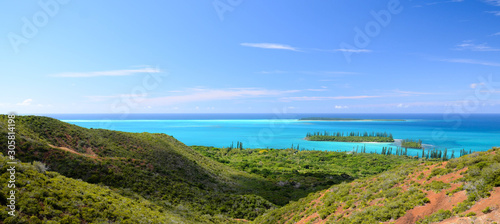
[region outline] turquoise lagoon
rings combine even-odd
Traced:
[[[380,152],[382,147],[398,147],[393,143],[352,143],[330,142],[315,142],[303,140],[307,132],[324,131],[362,132],[368,131],[393,133],[395,139],[421,139],[427,149],[447,149],[455,152],[455,156],[459,155],[459,150],[485,151],[494,146],[500,146],[500,114],[131,114],[127,115],[109,114],[60,114],[58,115],[46,115],[69,123],[88,128],[102,128],[130,132],[140,132],[163,133],[173,136],[187,145],[199,145],[219,147],[226,147],[238,141],[243,142],[244,148],[288,148],[292,146],[308,150],[349,151],[357,148],[366,146],[368,152]],[[313,121],[297,120],[305,117],[323,117],[346,118],[375,119],[404,119],[407,121]],[[409,154],[416,155],[422,150],[409,149]]]

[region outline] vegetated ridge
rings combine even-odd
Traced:
[[[489,223],[500,222],[500,148],[494,148],[484,152],[477,152],[447,161],[422,161],[402,165],[395,169],[370,177],[332,186],[330,189],[311,194],[306,197],[257,218],[255,223],[395,223],[399,224],[410,223]]]
[[[393,136],[391,133],[383,132],[362,132],[364,133],[358,132],[334,132],[324,131],[322,132],[316,132],[310,133],[309,131],[306,135],[305,140],[314,141],[325,141],[346,142],[394,142]]]

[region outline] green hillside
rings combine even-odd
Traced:
[[[252,189],[245,187],[247,182],[254,181],[254,177],[246,173],[237,171],[205,157],[170,136],[163,134],[137,133],[129,133],[105,130],[87,129],[45,117],[21,116],[16,118],[17,128],[17,143],[18,147],[16,157],[22,161],[43,161],[51,170],[71,178],[80,179],[86,182],[108,186],[125,196],[139,195],[160,205],[167,209],[174,210],[182,210],[186,214],[197,216],[207,215],[213,217],[221,215],[236,218],[253,219],[268,209],[275,207],[272,203],[255,194]],[[5,122],[6,116],[2,115],[0,119],[0,147],[5,148],[7,143]]]
[[[412,157],[389,155],[385,155],[366,153],[353,153],[349,154],[342,152],[326,151],[314,151],[290,149],[249,149],[241,150],[238,148],[219,148],[200,146],[193,146],[191,147],[204,155],[239,170],[258,175],[266,179],[272,185],[262,185],[262,182],[253,184],[252,188],[257,189],[259,193],[267,199],[276,204],[282,206],[306,196],[312,192],[328,188],[332,185],[352,181],[356,179],[371,176],[396,167],[402,164],[414,161]]]
[[[257,218],[255,223],[294,223],[298,222],[307,223],[378,223],[384,222],[397,223],[433,223],[445,220],[462,220],[467,221],[459,223],[471,223],[478,218],[489,223],[494,223],[499,214],[498,209],[500,205],[500,148],[494,148],[486,152],[478,152],[444,162],[438,161],[416,162],[402,165],[395,169],[377,175],[338,185],[334,185],[327,190],[317,192]]]
[[[190,223],[194,222],[148,201],[141,197],[128,198],[120,195],[104,186],[100,186],[65,177],[55,172],[45,172],[45,167],[40,162],[32,164],[24,163],[17,165],[16,180],[17,211],[19,211],[15,217],[10,216],[6,207],[8,195],[4,195],[11,190],[6,184],[9,177],[7,158],[0,154],[0,169],[2,174],[0,178],[0,223],[50,223],[83,223],[106,223],[110,222],[123,223]]]

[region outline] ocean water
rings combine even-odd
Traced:
[[[392,133],[395,139],[421,139],[427,149],[447,149],[450,153],[455,150],[455,156],[459,156],[459,150],[485,151],[494,146],[500,146],[500,114],[478,114],[464,115],[456,114],[452,115],[440,114],[304,114],[277,113],[273,114],[137,114],[121,115],[99,114],[71,114],[45,115],[73,124],[88,128],[102,128],[130,132],[140,132],[163,133],[173,136],[187,145],[199,145],[221,147],[226,147],[238,141],[242,142],[244,148],[287,148],[293,146],[311,150],[348,151],[365,146],[368,152],[380,152],[383,147],[396,147],[395,143],[352,143],[330,142],[316,142],[304,140],[306,133],[319,131],[364,132],[385,132]],[[306,117],[329,117],[375,119],[404,119],[407,121],[301,121],[297,119]],[[413,155],[421,154],[421,150],[409,149],[408,154]]]

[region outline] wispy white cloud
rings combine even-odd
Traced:
[[[488,66],[494,66],[499,67],[500,65],[500,63],[494,62],[482,61],[471,59],[441,59],[438,61],[442,61],[456,63],[473,64],[483,65]]]
[[[335,105],[335,107],[333,108],[338,109],[348,109],[348,106],[345,106]]]
[[[288,45],[272,43],[241,43],[240,45],[242,46],[259,48],[270,49],[288,50],[295,51],[300,51],[296,48]]]
[[[139,99],[144,98],[148,95],[146,94],[117,94],[117,95],[99,96],[84,96],[91,101],[96,102],[100,102],[115,99],[119,98],[124,99]]]
[[[472,83],[470,84],[470,88],[474,89],[480,86],[482,86],[486,84],[484,83],[480,82],[482,83]]]
[[[500,90],[484,90],[480,92],[487,93],[496,94],[500,94]]]
[[[281,74],[288,73],[287,71],[277,70],[274,70],[270,71],[261,71],[257,73],[264,74]]]
[[[498,32],[491,35],[492,36],[500,36],[500,32]]]
[[[308,91],[318,92],[329,91],[327,89],[323,88],[319,89],[305,89]]]
[[[487,11],[485,12],[490,13],[496,16],[500,16],[500,11]]]
[[[393,91],[400,94],[400,96],[420,95],[433,95],[438,93],[427,92],[423,92],[407,91],[395,90]]]
[[[272,70],[268,71],[261,71],[256,73],[263,74],[297,74],[316,75],[324,75],[333,76],[350,75],[361,74],[356,72],[342,71],[291,71],[275,70]]]
[[[500,0],[483,0],[483,1],[492,5],[499,6],[500,6]]]
[[[359,96],[310,96],[290,97],[284,97],[280,99],[283,101],[314,101],[331,100],[335,100],[354,99],[359,99],[376,98],[383,97],[381,96],[374,96],[366,95],[363,95]]]
[[[493,48],[489,46],[485,43],[481,44],[477,44],[473,43],[474,42],[470,40],[466,40],[456,46],[456,50],[462,50],[481,51],[500,51],[500,49],[496,48]]]
[[[372,50],[366,49],[354,49],[343,48],[339,49],[334,50],[336,51],[343,52],[358,53],[368,53],[372,52]]]
[[[20,103],[17,103],[18,106],[27,106],[32,105],[30,104],[34,101],[31,99],[27,99],[22,102]]]
[[[284,94],[300,92],[302,90],[272,90],[256,88],[231,88],[229,89],[198,89],[197,91],[193,91],[189,94],[169,96],[150,98],[144,99],[143,103],[150,105],[168,105],[191,102],[202,102],[222,100],[246,99],[253,98],[269,97],[282,95]]]
[[[426,4],[422,5],[421,4],[413,6],[414,7],[420,7],[433,5],[445,3],[453,3],[464,2],[464,0],[449,0],[445,1],[439,1],[424,3]]]
[[[161,73],[160,69],[156,68],[153,68],[148,67],[144,68],[135,69],[115,70],[104,71],[84,72],[68,72],[49,75],[49,76],[54,77],[76,78],[102,77],[103,76],[128,76],[141,73]]]
[[[274,43],[241,43],[240,46],[268,49],[288,50],[293,51],[301,52],[310,51],[331,52],[339,52],[360,53],[369,53],[373,50],[365,49],[350,48],[330,49],[308,48],[302,48],[294,47],[289,45]]]

